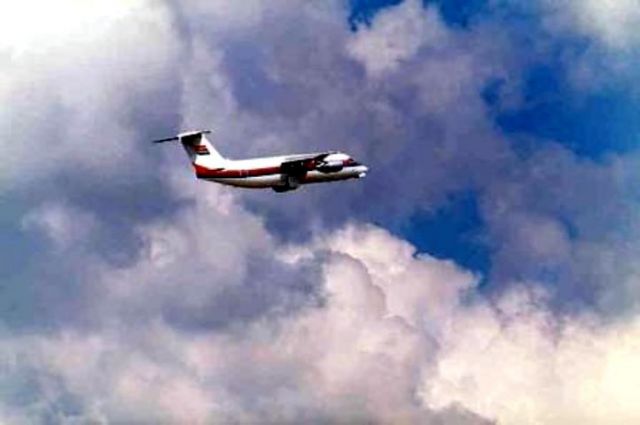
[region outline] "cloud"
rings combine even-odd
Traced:
[[[584,1],[574,1],[566,2],[559,6],[554,4],[553,8],[564,11],[572,21],[574,28],[586,35],[591,36],[611,49],[628,49],[636,46],[639,39],[635,29],[640,20],[640,13],[637,2],[633,0],[588,0]]]
[[[495,158],[509,162],[510,152],[486,120],[484,104],[480,95],[487,81],[509,72],[501,57],[502,40],[493,33],[460,33],[446,29],[432,9],[422,10],[411,1],[379,17],[390,24],[410,19],[424,31],[402,36],[415,47],[407,50],[395,65],[397,71],[368,76],[369,62],[379,60],[375,40],[393,40],[398,34],[375,21],[370,29],[354,35],[336,16],[336,11],[322,7],[272,8],[269,15],[278,26],[265,24],[243,34],[232,33],[223,40],[204,31],[193,46],[193,54],[184,69],[189,95],[184,97],[184,109],[190,126],[204,126],[206,119],[214,119],[214,138],[225,155],[236,157],[333,148],[346,150],[373,168],[369,185],[345,184],[338,188],[316,187],[283,200],[252,193],[243,194],[248,203],[266,217],[270,228],[290,238],[308,237],[314,227],[339,225],[355,214],[367,220],[379,220],[383,217],[396,216],[401,220],[423,207],[429,208],[445,199],[448,192],[465,189],[476,180],[480,186],[496,172]],[[421,41],[425,31],[437,32],[437,36]],[[402,187],[403,197],[389,196]],[[372,198],[384,199],[371,209]],[[295,44],[290,42],[290,33],[298,34]],[[473,137],[474,143],[463,143]],[[419,18],[412,17],[415,9]],[[469,170],[472,176],[460,170]]]
[[[383,11],[376,17],[375,26],[361,29],[347,44],[347,51],[355,59],[363,64],[369,75],[373,77],[396,70],[402,62],[413,57],[421,47],[426,44],[433,46],[443,41],[445,30],[434,9],[424,10],[419,1],[410,1],[401,7],[396,7]]]
[[[540,36],[546,36],[555,45],[559,46],[562,50],[561,58],[568,73],[569,81],[577,93],[596,93],[612,89],[620,90],[636,97],[638,93],[635,87],[634,81],[638,71],[637,63],[634,59],[640,40],[635,29],[640,22],[640,15],[637,2],[633,0],[575,0],[559,2],[543,0],[535,3],[533,7],[539,15],[544,29]]]
[[[224,196],[217,189],[209,196],[199,196],[186,215],[174,218],[171,227],[161,224],[139,229],[150,250],[133,265],[117,270],[96,258],[75,256],[93,277],[93,294],[83,300],[92,319],[89,328],[58,331],[40,336],[5,335],[6,359],[15,358],[5,382],[35,394],[32,403],[16,406],[5,400],[5,411],[27,415],[25,420],[37,420],[47,412],[64,419],[102,417],[112,420],[168,418],[174,422],[269,418],[274,421],[296,422],[305,416],[335,420],[378,418],[411,420],[436,415],[416,404],[414,395],[420,365],[435,349],[433,337],[419,331],[423,320],[440,320],[457,302],[456,294],[469,288],[474,277],[449,263],[425,257],[413,257],[413,248],[380,229],[351,227],[303,246],[276,245],[257,219],[235,203],[222,207]],[[225,294],[225,288],[240,287],[242,296],[258,296],[251,304],[253,316],[242,320],[244,310]],[[254,248],[277,256],[261,260],[258,277],[245,270]],[[310,271],[309,264],[320,264],[320,273],[312,282],[318,289],[300,292]],[[271,282],[264,273],[276,262],[284,262]],[[266,292],[253,294],[248,286],[256,277]],[[41,381],[36,385],[26,378],[23,386],[19,382],[30,369]],[[285,263],[297,273],[291,286],[286,282]],[[214,319],[218,313],[234,327],[219,327]],[[200,219],[199,207],[208,209],[206,232]],[[451,417],[474,416],[454,409]],[[425,318],[419,312],[430,305],[432,312]],[[241,224],[242,233],[228,227]],[[44,396],[54,402],[42,406]],[[232,234],[242,235],[234,243]],[[31,354],[20,359],[22,351]]]
[[[26,215],[23,220],[23,228],[28,231],[39,232],[45,235],[56,249],[68,249],[83,241],[89,235],[96,224],[94,218],[84,212],[65,207],[58,204],[42,205],[42,206]]]
[[[368,29],[350,32],[343,2],[238,2],[191,2],[171,3],[93,2],[60,32],[48,22],[34,33],[14,24],[1,53],[8,71],[1,76],[0,101],[13,107],[0,121],[0,155],[8,159],[2,178],[10,208],[0,210],[0,224],[8,228],[7,253],[22,242],[30,261],[2,282],[0,419],[8,422],[167,421],[176,423],[346,421],[450,424],[631,421],[639,417],[630,384],[636,382],[638,281],[635,187],[639,168],[634,154],[597,163],[580,158],[548,141],[525,155],[515,154],[512,142],[498,130],[482,93],[495,80],[517,89],[529,64],[543,58],[544,46],[535,44],[526,60],[506,27],[479,20],[467,29],[449,29],[432,8],[408,1],[377,16]],[[325,185],[278,197],[273,194],[237,192],[195,181],[178,146],[151,147],[146,141],[185,128],[212,126],[217,146],[229,157],[342,148],[373,167],[365,184]],[[489,276],[475,276],[454,263],[425,254],[382,228],[439,206],[457,191],[472,191],[478,198],[494,269]],[[22,23],[26,10],[18,5],[4,16]],[[64,14],[76,3],[64,2],[51,14]],[[484,293],[476,288],[482,277],[490,284]],[[527,100],[514,96],[510,108]]]
[[[26,2],[4,6],[2,29],[13,36],[2,37],[3,85],[2,102],[11,106],[0,122],[1,152],[6,161],[3,171],[4,184],[17,185],[53,174],[70,166],[104,176],[117,174],[124,164],[143,163],[140,147],[129,141],[137,138],[142,116],[139,111],[145,110],[145,123],[157,122],[167,117],[162,103],[171,100],[171,91],[177,85],[170,73],[170,66],[178,61],[179,39],[175,38],[167,8],[158,3],[105,2],[96,0],[88,4],[65,0],[49,10]],[[161,97],[153,111],[147,111],[147,104]],[[32,19],[34,7],[47,19]]]
[[[435,377],[425,383],[424,399],[434,407],[457,402],[481,415],[497,418],[499,423],[535,423],[558,424],[578,422],[585,423],[632,423],[638,419],[640,412],[633,400],[631,385],[639,377],[635,359],[639,353],[640,348],[636,342],[640,329],[636,320],[605,325],[592,317],[553,318],[539,303],[537,295],[525,290],[517,290],[499,300],[496,310],[481,305],[456,317],[445,334]]]
[[[564,423],[575,420],[597,423],[633,421],[640,413],[633,398],[634,362],[639,353],[637,321],[604,324],[594,317],[557,317],[546,307],[546,294],[530,285],[519,286],[490,304],[481,299],[465,300],[474,286],[474,277],[451,263],[415,255],[414,247],[373,226],[351,226],[306,245],[271,247],[292,265],[305,265],[311,257],[320,262],[322,302],[309,304],[280,316],[261,316],[241,328],[221,332],[216,327],[184,328],[158,314],[172,304],[180,305],[191,290],[197,290],[206,303],[206,288],[173,288],[162,310],[144,309],[165,297],[162,287],[145,288],[159,279],[127,278],[104,286],[110,297],[93,297],[94,314],[100,316],[101,327],[32,336],[3,334],[3,360],[7,371],[0,385],[12,387],[13,397],[3,399],[4,411],[28,421],[41,420],[48,414],[61,420],[127,420],[205,423],[225,420],[299,422],[302,418],[391,422],[468,423]],[[137,322],[122,314],[100,314],[105,307],[119,309],[125,302],[137,304]],[[157,266],[158,257],[151,253],[131,269]],[[195,245],[210,240],[208,233],[193,233],[187,237]],[[157,270],[162,273],[181,266],[166,263]],[[196,231],[200,223],[189,219],[182,224]],[[119,275],[104,269],[104,276],[111,281]],[[276,281],[269,288],[284,297]],[[30,391],[31,401],[18,396]],[[168,247],[180,248],[180,243],[174,240]],[[119,298],[124,286],[131,291]],[[216,258],[210,253],[200,253],[205,258]],[[190,232],[182,228],[181,239]]]

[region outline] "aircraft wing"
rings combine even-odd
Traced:
[[[305,155],[299,155],[290,157],[284,160],[281,165],[281,173],[294,176],[304,176],[308,171],[313,170],[317,163],[322,162],[326,157],[335,152],[331,151],[326,152],[309,154]]]

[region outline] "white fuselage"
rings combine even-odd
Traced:
[[[340,153],[333,153],[326,159],[342,164],[341,168],[330,171],[320,171],[312,165],[299,176],[292,176],[283,172],[282,165],[286,162],[294,161],[298,158],[309,158],[311,154],[307,155],[279,156],[239,160],[227,160],[216,169],[204,169],[200,167],[196,167],[198,178],[216,182],[227,185],[250,188],[286,187],[288,185],[295,185],[288,189],[294,189],[297,185],[365,177],[368,168],[355,162],[347,155]]]

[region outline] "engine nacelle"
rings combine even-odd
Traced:
[[[330,161],[325,161],[317,165],[316,169],[321,172],[324,173],[331,173],[338,172],[342,170],[344,166],[343,161],[339,160],[334,160]]]

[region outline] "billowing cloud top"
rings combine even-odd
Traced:
[[[640,379],[639,182],[640,161],[636,150],[640,97],[636,86],[639,12],[635,1],[473,1],[474,7],[455,9],[450,1],[182,1],[60,1],[46,4],[29,0],[0,6],[0,140],[2,207],[0,214],[0,423],[239,423],[632,424],[640,421],[635,387]],[[195,181],[176,146],[151,146],[147,141],[192,128],[213,128],[216,146],[231,157],[331,149],[346,150],[372,167],[365,181],[306,188],[288,195],[239,191]]]

